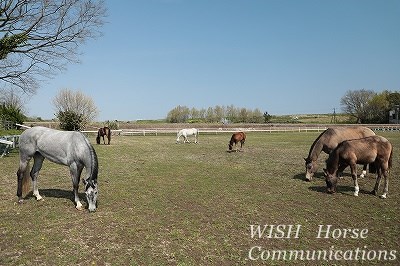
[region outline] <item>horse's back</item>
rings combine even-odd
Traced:
[[[372,136],[376,135],[375,134],[372,130],[366,127],[362,126],[353,126],[349,127],[342,127],[332,128],[332,133],[330,132],[336,141],[339,143],[345,140],[358,139],[367,137]]]
[[[43,156],[51,161],[62,164],[67,165],[71,159],[71,157],[83,157],[86,155],[86,151],[89,144],[85,137],[81,132],[71,131],[63,131],[42,127],[34,127],[24,131],[20,137],[19,143],[21,156],[24,155],[31,157],[38,151]]]
[[[345,158],[351,157],[356,158],[360,162],[364,161],[368,163],[377,159],[385,160],[389,160],[392,154],[392,144],[385,138],[381,136],[375,135],[367,137],[358,139],[347,140],[340,143],[337,149],[340,157]]]
[[[235,143],[241,141],[243,141],[244,142],[246,138],[246,136],[244,132],[236,132],[235,134],[234,132],[231,138],[232,141],[235,141]]]

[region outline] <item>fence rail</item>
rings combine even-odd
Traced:
[[[17,147],[19,142],[19,135],[11,135],[9,136],[1,136],[0,139],[0,157],[2,157],[8,154],[11,150],[12,149]]]
[[[249,132],[272,133],[277,132],[321,132],[327,129],[327,126],[305,127],[281,127],[259,128],[199,128],[199,134],[215,134],[232,133],[240,131]],[[158,135],[177,134],[180,130],[176,128],[158,128],[156,129],[121,129],[118,135],[129,136],[135,136]],[[367,126],[375,131],[400,131],[400,125],[376,125],[372,126]]]

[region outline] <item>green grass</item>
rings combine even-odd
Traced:
[[[31,196],[21,205],[16,204],[16,171],[18,164],[18,150],[0,159],[0,265],[222,265],[258,265],[263,261],[250,262],[247,255],[251,247],[260,246],[269,250],[301,249],[306,250],[334,249],[348,250],[357,248],[371,250],[398,250],[400,245],[399,238],[400,227],[399,210],[400,206],[399,181],[400,167],[399,163],[400,138],[399,133],[381,133],[394,144],[394,166],[391,172],[388,197],[385,201],[365,192],[372,190],[375,180],[372,175],[360,180],[360,196],[354,198],[352,180],[348,175],[339,182],[338,193],[331,195],[325,194],[325,183],[320,170],[313,182],[304,182],[304,160],[312,143],[319,133],[248,133],[246,144],[242,152],[226,152],[230,134],[200,135],[199,144],[175,144],[175,136],[156,136],[114,137],[110,146],[94,144],[99,158],[99,195],[98,210],[94,213],[75,210],[72,200],[72,185],[66,167],[45,161],[39,179],[39,190],[45,200],[38,202]],[[275,224],[300,224],[302,228],[299,239],[251,239],[249,227],[253,225]],[[331,225],[335,228],[367,228],[369,232],[366,239],[316,239],[319,224]],[[363,265],[398,265],[400,254],[396,254],[396,261],[364,261]],[[276,262],[268,260],[265,265],[305,265],[305,261]],[[357,265],[349,262],[339,261],[323,261],[309,265]],[[320,169],[326,156],[320,155]]]

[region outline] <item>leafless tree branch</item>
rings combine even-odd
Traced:
[[[79,62],[79,47],[89,39],[93,39],[101,36],[100,29],[105,22],[106,11],[104,2],[100,0],[28,0],[5,0],[0,2],[0,81],[18,88],[27,93],[34,93],[39,86],[40,77],[48,78],[65,69],[66,65],[71,62],[75,63]]]

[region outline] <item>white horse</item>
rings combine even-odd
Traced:
[[[180,130],[177,134],[177,138],[176,143],[179,143],[181,135],[184,139],[184,142],[182,143],[188,143],[190,142],[187,136],[194,135],[195,141],[196,144],[198,141],[198,133],[199,133],[198,129],[194,128],[190,128],[192,129],[184,129]]]
[[[43,127],[34,127],[24,131],[21,135],[19,139],[20,162],[17,174],[18,180],[17,194],[19,203],[23,203],[22,193],[24,186],[28,185],[29,175],[33,182],[33,194],[37,200],[41,200],[42,198],[38,191],[37,178],[45,158],[55,163],[67,166],[69,167],[73,185],[74,201],[78,210],[82,210],[82,205],[79,199],[78,192],[80,178],[83,168],[86,168],[86,176],[83,180],[89,211],[95,211],[98,191],[97,179],[98,175],[98,159],[95,150],[88,140],[81,132],[67,131],[61,131]],[[29,161],[34,158],[34,164],[29,174]]]

